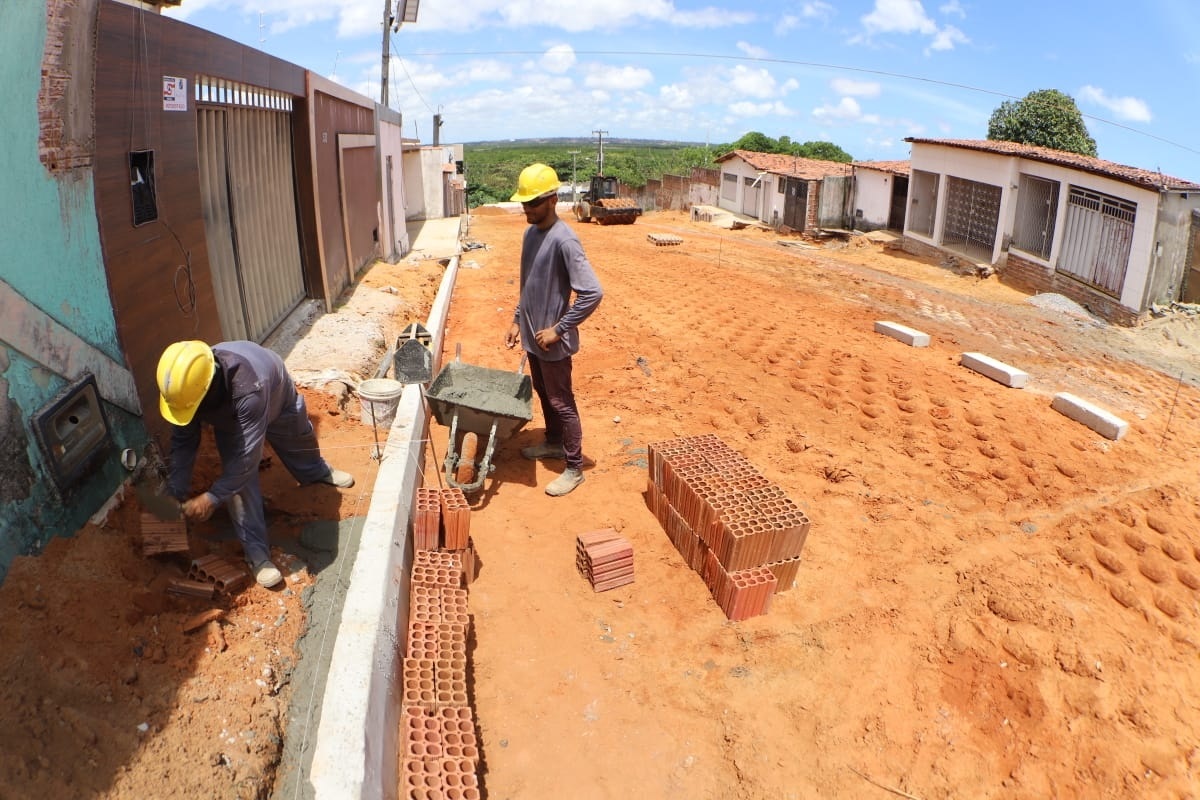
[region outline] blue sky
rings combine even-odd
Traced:
[[[930,0],[809,0],[745,2],[672,0],[419,0],[416,23],[405,23],[391,36],[390,105],[403,113],[405,135],[431,140],[433,113],[442,113],[441,142],[591,135],[725,143],[751,130],[796,141],[831,140],[858,160],[907,159],[907,137],[986,139],[987,120],[1000,103],[1040,89],[1057,89],[1075,98],[1102,158],[1200,182],[1200,38],[1200,4],[1190,0],[1091,0]],[[382,0],[185,0],[168,14],[310,69],[364,94],[380,98]]]

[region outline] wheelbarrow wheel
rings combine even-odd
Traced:
[[[454,479],[460,484],[471,484],[476,479],[476,462],[478,451],[478,435],[473,432],[468,432],[463,437],[460,449],[460,453]]]

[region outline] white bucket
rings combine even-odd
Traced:
[[[390,429],[396,413],[399,401],[405,387],[400,381],[388,378],[376,378],[362,381],[357,389],[361,404],[361,420],[364,425],[372,425],[379,428]]]

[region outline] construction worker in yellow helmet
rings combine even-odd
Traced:
[[[220,505],[226,505],[246,559],[258,583],[267,587],[278,585],[284,577],[272,562],[259,475],[264,444],[269,443],[285,468],[302,484],[327,484],[344,489],[354,486],[353,476],[333,468],[323,459],[303,396],[298,393],[281,357],[272,351],[250,341],[232,341],[210,346],[200,340],[174,342],[163,351],[157,371],[161,415],[173,426],[168,461],[167,491],[182,502],[182,511],[189,519],[206,520]],[[190,497],[192,475],[204,424],[212,427],[223,470],[212,486]]]
[[[546,164],[536,163],[524,168],[518,179],[518,187],[511,200],[520,202],[529,226],[524,233],[520,263],[520,291],[512,322],[505,336],[505,345],[511,349],[520,343],[529,356],[531,380],[539,399],[545,426],[544,441],[521,449],[524,458],[564,460],[564,470],[544,489],[549,496],[564,496],[579,487],[584,480],[583,469],[591,463],[582,451],[583,431],[572,383],[572,358],[580,348],[579,326],[598,308],[603,296],[602,288],[575,232],[556,215],[557,193],[561,185],[555,170]]]

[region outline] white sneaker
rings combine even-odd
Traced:
[[[344,471],[335,469],[332,469],[325,477],[321,479],[321,482],[340,488],[350,488],[354,486],[355,481],[352,475]]]
[[[278,585],[283,579],[282,572],[269,560],[265,560],[254,567],[253,571],[256,582],[261,586],[268,588]]]
[[[581,470],[572,468],[568,468],[546,487],[545,492],[551,496],[562,496],[568,494],[581,484],[584,480],[584,476]]]

